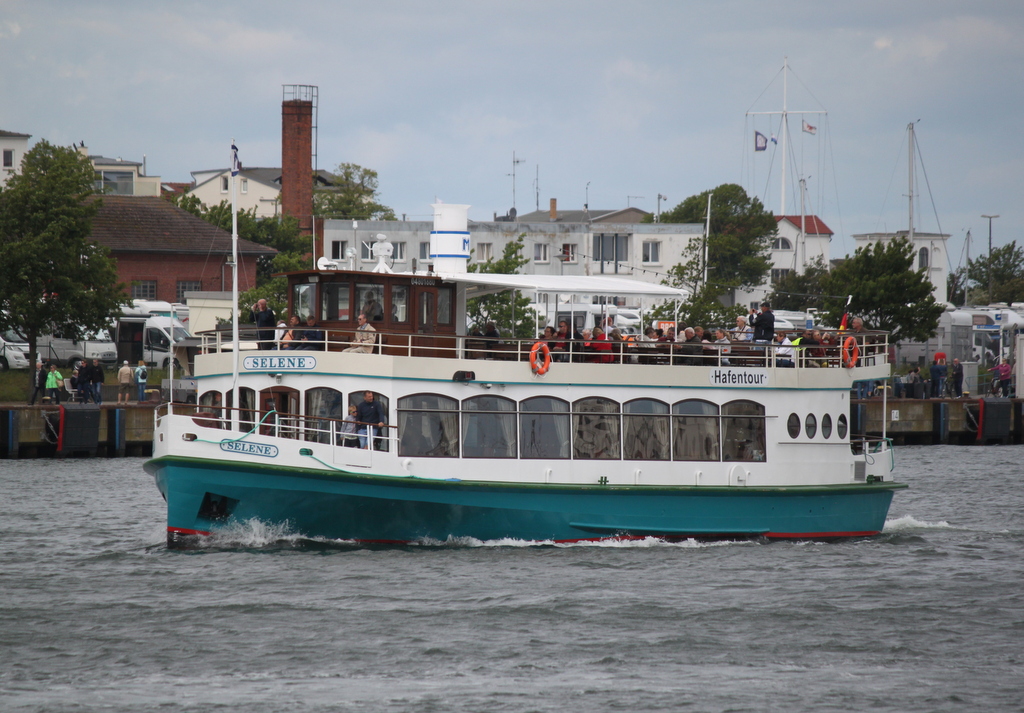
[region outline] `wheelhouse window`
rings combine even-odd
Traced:
[[[717,405],[707,401],[694,399],[678,402],[673,405],[673,460],[682,461],[717,461],[721,460],[720,449],[720,433],[719,410]]]
[[[438,303],[437,314],[437,324],[449,325],[453,323],[452,288],[448,287],[439,287],[437,291],[437,299]]]
[[[381,284],[369,283],[356,283],[357,304],[359,305],[359,312],[366,315],[369,322],[377,322],[382,321],[384,316],[383,299],[383,287]]]
[[[350,282],[328,282],[321,285],[321,292],[322,306],[320,319],[331,320],[341,320],[346,321],[352,318],[350,307]]]
[[[723,461],[744,461],[761,462],[766,460],[765,410],[763,405],[751,401],[739,400],[722,405]]]
[[[292,308],[293,314],[297,316],[304,323],[310,314],[315,314],[315,305],[314,301],[315,293],[315,284],[294,284],[292,291]]]
[[[462,403],[462,455],[467,458],[515,458],[517,453],[516,428],[516,403],[510,399],[489,395],[483,395],[465,399]]]
[[[409,318],[408,301],[409,303],[409,287],[406,285],[392,285],[391,290],[391,318],[393,322],[402,323],[408,322]]]
[[[615,401],[599,397],[577,400],[573,405],[573,458],[578,459],[620,459],[620,428],[619,405]]]
[[[623,404],[623,457],[627,460],[669,460],[671,451],[670,436],[670,417],[668,404],[653,399],[637,399]]]
[[[570,455],[570,411],[568,401],[544,396],[524,400],[520,404],[520,457],[524,459],[568,459]]]
[[[447,457],[459,457],[459,403],[454,399],[435,394],[418,394],[398,399],[399,456]]]

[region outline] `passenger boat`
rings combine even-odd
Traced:
[[[894,491],[907,486],[894,481],[891,442],[850,435],[850,390],[854,380],[888,377],[886,335],[851,337],[833,351],[798,353],[795,366],[786,367],[770,344],[681,352],[682,345],[630,344],[611,354],[611,363],[595,363],[576,341],[561,355],[535,340],[486,340],[466,334],[465,301],[477,295],[515,289],[664,300],[682,297],[677,290],[623,278],[480,274],[465,272],[470,240],[463,206],[436,206],[432,272],[400,273],[323,269],[288,274],[290,315],[316,315],[325,340],[311,349],[287,350],[274,338],[265,349],[238,350],[234,344],[255,346],[260,334],[232,342],[221,332],[205,334],[193,364],[199,404],[167,404],[158,411],[153,458],[145,464],[167,502],[168,546],[192,546],[213,532],[240,521],[283,523],[302,536],[375,543],[442,542],[462,538],[568,542],[609,538],[832,538],[875,535],[882,530]],[[367,391],[381,407],[386,427],[371,429],[354,447],[344,432],[347,407],[365,400]],[[377,331],[368,352],[350,351],[359,312],[366,312]]]

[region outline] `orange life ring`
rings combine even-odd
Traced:
[[[850,336],[843,342],[842,352],[843,366],[846,368],[853,368],[857,364],[859,356],[859,347],[856,338]]]
[[[538,375],[544,375],[548,370],[551,363],[551,356],[549,347],[545,342],[537,341],[531,349],[529,359],[532,370]],[[543,363],[538,365],[538,352],[543,353]]]

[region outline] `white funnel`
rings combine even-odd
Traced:
[[[430,236],[430,258],[433,263],[433,271],[437,273],[465,273],[470,255],[470,234],[468,230],[468,205],[446,204],[432,204],[434,211],[434,226]]]

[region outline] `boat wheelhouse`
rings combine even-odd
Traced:
[[[612,350],[590,351],[582,340],[551,345],[534,340],[488,339],[466,334],[465,302],[477,295],[512,289],[587,294],[628,294],[653,300],[683,297],[676,290],[626,279],[482,274],[460,272],[400,274],[326,269],[289,274],[289,314],[314,318],[313,336],[297,346],[250,332],[239,341],[268,347],[239,352],[218,332],[204,334],[194,366],[199,405],[167,404],[159,413],[152,460],[145,464],[168,503],[168,543],[180,546],[241,519],[283,523],[305,536],[371,542],[445,541],[454,538],[572,541],[612,537],[834,537],[880,533],[895,489],[906,487],[891,480],[892,452],[887,441],[850,435],[850,388],[855,380],[885,378],[889,372],[885,334],[854,335],[840,345],[780,354],[775,344],[617,343]],[[349,406],[376,401],[383,424],[359,422],[355,439],[345,419]],[[361,314],[373,328],[371,341],[355,341]]]

